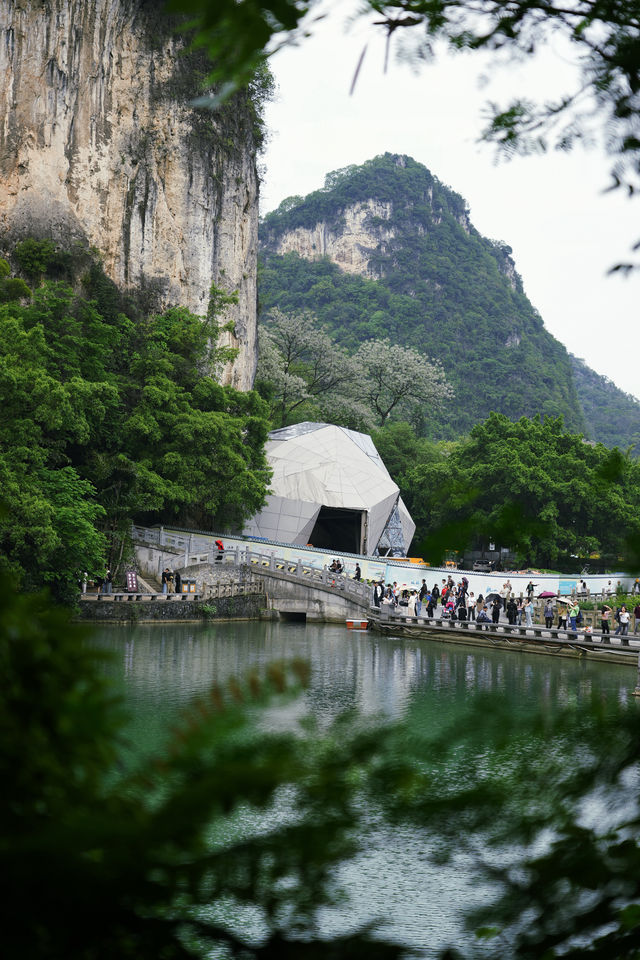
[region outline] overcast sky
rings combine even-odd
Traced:
[[[267,213],[288,196],[307,193],[323,185],[325,173],[387,152],[409,154],[468,201],[473,224],[484,236],[509,243],[528,297],[540,312],[547,328],[572,352],[624,390],[640,398],[640,328],[637,321],[640,295],[640,272],[627,277],[606,274],[612,263],[629,258],[631,245],[640,238],[639,201],[627,199],[621,192],[607,193],[609,159],[598,149],[515,159],[497,164],[492,146],[477,144],[485,104],[489,99],[503,103],[515,91],[551,98],[569,87],[576,71],[557,38],[534,62],[501,66],[480,54],[444,55],[415,72],[391,56],[384,75],[384,40],[364,20],[345,26],[352,0],[326,0],[330,15],[312,28],[312,35],[295,47],[283,48],[270,60],[277,84],[276,99],[266,108],[270,139],[264,158],[261,213]],[[360,52],[367,41],[368,48],[353,96],[349,91]]]

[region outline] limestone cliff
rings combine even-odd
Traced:
[[[453,222],[467,237],[478,236],[471,223],[468,207],[462,198],[444,186],[423,167],[418,183],[415,174],[415,161],[402,155],[384,154],[384,159],[396,178],[407,177],[409,182],[392,188],[389,181],[384,182],[370,172],[371,162],[361,167],[353,165],[327,175],[324,188],[304,198],[294,197],[286,199],[277,210],[265,217],[261,229],[261,248],[269,255],[284,255],[293,252],[310,261],[326,257],[335,263],[343,272],[378,279],[398,269],[398,256],[404,259],[408,242],[423,237],[427,243],[437,244],[439,235],[446,230],[445,221]],[[493,243],[492,254],[499,270],[514,291],[522,289],[511,254],[512,250],[503,243]]]
[[[99,249],[106,271],[119,286],[142,286],[156,292],[162,304],[179,303],[200,314],[206,313],[211,282],[238,293],[238,304],[225,319],[234,321],[235,334],[223,334],[223,341],[240,349],[239,358],[224,371],[223,381],[248,390],[252,384],[256,360],[257,181],[254,134],[251,113],[242,103],[218,116],[191,108],[188,101],[198,92],[195,57],[184,54],[183,43],[151,0],[7,0],[0,5],[0,247],[27,236],[50,237],[66,245],[78,239]]]
[[[311,260],[326,256],[347,272],[364,276],[371,274],[369,264],[374,252],[380,249],[396,235],[389,222],[392,211],[392,204],[368,199],[345,207],[339,220],[332,224],[323,221],[307,226],[298,226],[277,237],[273,244],[273,252],[281,255],[294,251],[303,258]]]

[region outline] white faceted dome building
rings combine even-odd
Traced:
[[[266,506],[249,521],[244,530],[245,535],[299,545],[311,544],[315,547],[364,555],[406,555],[415,530],[415,526],[370,436],[349,429],[329,424],[306,422],[270,432],[265,454],[274,473]]]

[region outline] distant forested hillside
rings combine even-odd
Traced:
[[[465,201],[412,158],[387,154],[328,175],[324,188],[305,197],[288,198],[261,223],[260,311],[263,318],[274,306],[285,312],[310,309],[341,344],[353,350],[366,339],[386,337],[441,361],[456,396],[435,419],[426,410],[423,424],[415,424],[425,435],[447,437],[460,435],[495,410],[513,419],[538,413],[563,417],[567,428],[612,443],[605,424],[591,412],[600,401],[589,393],[589,377],[578,378],[585,396],[579,400],[573,366],[567,350],[544,327],[542,319],[525,295],[508,246],[481,236],[471,223]],[[348,273],[336,263],[351,241],[362,268]],[[624,427],[620,432],[620,442],[630,442]]]
[[[624,449],[635,443],[634,455],[640,454],[640,401],[619,389],[611,380],[598,374],[587,366],[582,360],[570,355],[577,390],[590,436],[609,446],[617,445]]]

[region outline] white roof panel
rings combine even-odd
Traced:
[[[368,513],[368,550],[372,553],[399,497],[399,489],[389,475],[370,437],[349,429],[328,424],[306,422],[271,432],[266,448],[267,457],[273,472],[270,495],[264,509],[245,526],[245,533],[291,542],[307,543],[321,506],[363,511]],[[403,503],[399,507],[403,533],[407,535],[407,549],[415,527],[405,507]]]

